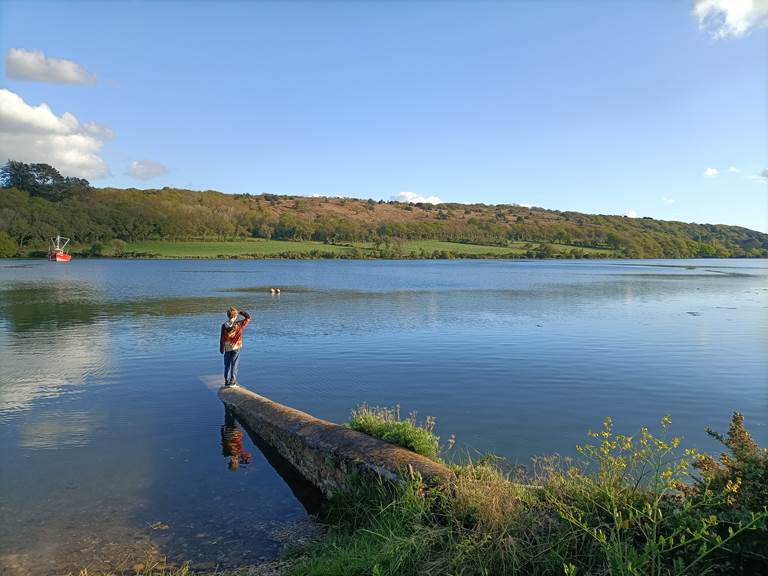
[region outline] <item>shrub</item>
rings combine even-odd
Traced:
[[[681,439],[677,437],[667,438],[670,417],[663,417],[661,435],[654,435],[644,426],[637,437],[615,434],[612,429],[612,420],[607,418],[601,432],[590,432],[591,437],[599,440],[599,444],[586,444],[577,448],[584,460],[577,464],[547,469],[546,474],[546,498],[559,515],[576,529],[585,551],[613,574],[633,576],[690,573],[695,566],[712,565],[715,554],[728,550],[742,535],[759,527],[766,517],[759,514],[736,524],[729,524],[726,534],[722,535],[723,521],[713,511],[723,509],[724,500],[708,490],[686,492],[691,480],[691,467],[700,457],[694,449],[679,450]]]
[[[8,235],[5,231],[0,230],[0,258],[9,258],[15,256],[18,250],[18,246],[15,240]]]
[[[737,412],[733,414],[728,433],[724,436],[708,428],[707,433],[728,448],[731,454],[721,454],[719,462],[709,455],[702,455],[695,465],[702,473],[702,488],[712,490],[724,496],[730,506],[736,509],[754,510],[758,507],[768,505],[768,450],[759,447],[745,427],[743,415]]]
[[[113,239],[110,243],[113,257],[122,257],[126,254],[127,243],[120,239]]]
[[[739,574],[768,574],[768,519],[765,514],[768,503],[768,450],[759,447],[745,427],[743,415],[737,412],[733,414],[729,430],[725,436],[707,428],[708,433],[727,447],[730,453],[721,454],[718,461],[708,455],[702,455],[694,465],[701,473],[693,497],[698,499],[706,513],[717,519],[716,531],[719,537],[725,539],[741,527],[750,525],[753,529],[740,532],[735,538],[730,538],[727,549],[714,551],[718,563],[727,567],[729,572]]]

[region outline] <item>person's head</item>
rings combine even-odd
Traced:
[[[237,455],[232,455],[228,463],[228,466],[229,470],[233,471],[233,472],[238,470],[240,463],[240,457]]]
[[[227,312],[227,315],[230,320],[235,320],[238,316],[239,312],[237,308],[233,307],[230,307]]]

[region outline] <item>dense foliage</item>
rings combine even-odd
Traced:
[[[456,476],[449,486],[427,488],[417,477],[399,486],[359,483],[331,500],[325,514],[333,529],[288,571],[293,576],[443,575],[448,574],[471,576],[530,574],[653,576],[704,574],[768,574],[768,512],[765,497],[768,480],[768,451],[758,447],[744,427],[743,417],[736,413],[727,437],[716,435],[731,451],[716,461],[691,449],[682,450],[679,439],[668,435],[670,420],[665,416],[659,435],[643,428],[634,436],[616,434],[609,418],[599,432],[589,434],[595,441],[579,447],[580,459],[570,460],[554,458],[539,460],[534,474],[521,477],[518,469],[513,475],[504,472],[493,457],[452,466]],[[697,478],[688,476],[693,464],[702,472]]]
[[[768,235],[736,226],[686,223],[555,211],[511,205],[415,204],[343,198],[312,198],[270,195],[230,195],[212,191],[198,192],[168,188],[153,190],[94,188],[85,180],[62,177],[55,169],[42,163],[31,165],[10,161],[2,168],[0,198],[0,240],[4,253],[12,250],[20,254],[45,246],[50,236],[61,234],[80,244],[101,246],[112,241],[166,240],[267,238],[287,240],[316,240],[332,244],[344,242],[391,242],[427,239],[475,244],[506,246],[512,242],[543,243],[533,256],[548,257],[557,254],[557,246],[610,249],[625,257],[768,257]],[[579,257],[588,255],[571,248],[569,256]]]

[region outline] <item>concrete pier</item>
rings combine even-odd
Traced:
[[[362,433],[334,423],[316,418],[308,414],[270,400],[242,387],[220,388],[218,394],[220,399],[235,415],[252,432],[287,461],[326,496],[345,490],[352,475],[370,479],[382,478],[389,481],[398,481],[413,473],[419,474],[427,484],[436,485],[450,481],[452,474],[448,468],[411,451],[382,441]]]

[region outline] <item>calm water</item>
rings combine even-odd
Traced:
[[[768,443],[768,261],[621,261],[615,262],[389,261],[74,261],[66,265],[35,261],[0,261],[0,573],[46,574],[77,565],[110,566],[126,543],[201,563],[244,564],[274,555],[308,521],[305,507],[249,438],[243,443],[254,459],[233,472],[222,448],[223,408],[214,395],[221,375],[217,337],[226,308],[234,303],[255,316],[247,334],[239,381],[268,397],[334,421],[346,421],[351,408],[364,401],[436,416],[441,434],[455,434],[460,445],[524,463],[534,454],[568,452],[609,414],[623,433],[672,413],[674,431],[684,435],[688,444],[716,451],[702,430],[707,426],[725,430],[732,410],[741,410],[758,441]],[[269,286],[283,287],[282,296],[270,296]]]

